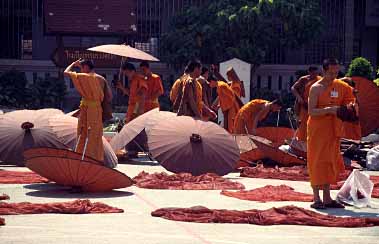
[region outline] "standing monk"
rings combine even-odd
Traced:
[[[140,67],[147,83],[147,90],[145,100],[145,112],[147,112],[156,108],[160,108],[158,99],[164,92],[161,79],[159,75],[153,74],[150,69],[149,64],[148,62],[144,61],[145,62],[141,62]]]
[[[100,161],[104,161],[104,152],[102,138],[103,133],[102,112],[101,104],[104,98],[104,86],[106,85],[100,77],[93,70],[94,66],[91,60],[77,60],[67,67],[63,75],[70,77],[75,87],[81,96],[82,97],[80,105],[80,113],[78,123],[77,133],[79,140],[77,148],[77,153],[83,153],[86,139],[88,138],[88,141],[85,154],[88,156]],[[79,67],[82,72],[79,73],[72,71],[72,67]]]
[[[173,112],[177,113],[182,97],[182,82],[188,75],[188,67],[186,67],[182,76],[179,77],[174,83],[171,89],[170,94],[170,101],[172,102],[173,106]]]
[[[230,85],[232,89],[238,96],[239,97],[245,97],[245,92],[243,83],[240,80],[237,74],[233,68],[231,67],[229,67],[226,74],[227,75],[227,79],[231,82]]]
[[[217,81],[213,76],[209,78],[211,88],[217,88],[217,93],[218,97],[214,103],[213,110],[217,111],[220,107],[224,115],[224,128],[231,133],[233,132],[234,124],[235,117],[242,105],[239,101],[237,96],[230,86],[226,83],[222,81]]]
[[[129,89],[124,87],[119,81],[117,84],[117,88],[121,90],[124,94],[129,96],[128,108],[126,116],[126,123],[130,122],[135,118],[144,113],[144,109],[146,93],[148,87],[144,78],[136,72],[135,66],[131,63],[125,62],[122,66],[122,72],[127,76],[129,83]]]
[[[330,193],[330,184],[336,184],[340,173],[344,170],[343,160],[340,151],[340,139],[343,132],[343,122],[336,116],[340,114],[341,108],[346,108],[345,106],[355,102],[355,98],[353,93],[353,89],[346,83],[336,79],[339,71],[339,65],[337,59],[328,59],[323,62],[324,77],[311,86],[308,102],[308,109],[309,117],[307,125],[307,156],[308,170],[310,177],[310,181],[314,195],[314,203],[310,206],[315,209],[332,208],[343,208],[343,206],[331,198]],[[323,190],[323,202],[319,195],[319,190]]]
[[[318,71],[317,67],[311,66],[308,70],[308,75],[302,77],[297,81],[295,83],[291,88],[292,92],[296,98],[295,107],[295,112],[298,117],[299,123],[298,128],[296,132],[296,138],[300,141],[306,143],[307,137],[307,132],[308,110],[308,98],[310,89],[313,84],[323,77],[318,76]]]
[[[198,61],[192,61],[188,64],[187,69],[188,75],[187,75],[181,79],[181,83],[180,87],[182,88],[180,92],[182,93],[180,103],[177,114],[181,116],[189,116],[197,118],[201,118],[203,106],[202,95],[202,88],[200,84],[197,80],[201,73],[201,63]]]
[[[279,100],[275,100],[271,102],[265,100],[259,99],[255,99],[244,105],[242,108],[241,108],[236,116],[234,126],[234,134],[248,134],[255,135],[257,127],[259,122],[264,120],[272,112],[277,112],[281,109],[282,105]]]
[[[214,111],[213,112],[210,108],[212,104],[212,90],[210,86],[208,81],[209,77],[209,72],[208,68],[202,66],[201,75],[198,79],[198,81],[200,84],[202,88],[202,97],[203,105],[202,118],[204,121],[213,120],[217,118],[217,116]]]

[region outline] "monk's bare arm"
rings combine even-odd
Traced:
[[[68,77],[72,77],[70,75],[72,72],[72,68],[77,67],[81,64],[80,63],[81,59],[78,60],[70,64],[64,71],[64,75]]]
[[[321,108],[317,108],[318,97],[319,97],[323,90],[323,87],[319,85],[317,83],[311,87],[309,96],[308,101],[308,112],[310,116],[320,116],[330,114],[336,114],[337,112],[338,106],[329,107]]]
[[[259,119],[270,110],[270,106],[266,105],[265,106],[262,110],[257,113],[256,117],[254,117],[252,128],[252,129],[253,130],[248,132],[254,135],[256,134],[256,130],[258,125]]]

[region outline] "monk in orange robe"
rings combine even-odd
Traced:
[[[103,133],[102,110],[101,104],[104,97],[104,86],[106,85],[100,77],[93,70],[94,66],[92,62],[88,60],[77,60],[67,67],[63,75],[70,77],[75,87],[81,96],[82,98],[80,105],[80,111],[78,123],[77,134],[79,139],[76,150],[79,153],[83,153],[86,141],[87,137],[88,139],[85,154],[86,155],[100,161],[104,161],[104,152],[102,139]],[[72,67],[80,67],[81,71],[80,73],[72,71]]]
[[[201,63],[198,61],[191,61],[188,65],[186,69],[188,75],[181,78],[181,83],[179,87],[181,88],[181,94],[182,94],[177,114],[181,116],[189,116],[201,119],[203,102],[202,99],[202,88],[200,84],[197,80],[201,73]]]
[[[182,89],[183,91],[182,83],[184,79],[188,76],[188,67],[186,67],[182,76],[179,77],[174,83],[171,89],[170,94],[170,100],[172,103],[173,108],[173,112],[177,113],[180,103],[182,99]]]
[[[330,184],[336,184],[340,173],[344,170],[344,166],[343,159],[340,152],[340,141],[343,131],[343,122],[337,117],[337,113],[342,105],[346,105],[355,102],[355,98],[353,93],[353,89],[346,83],[336,79],[339,71],[339,65],[337,59],[328,59],[323,62],[324,77],[311,86],[308,102],[308,109],[309,117],[307,125],[307,161],[310,180],[314,195],[314,203],[310,206],[317,209],[332,208],[343,208],[343,206],[331,198],[330,193]],[[323,202],[319,195],[319,190],[323,190]]]
[[[224,128],[231,133],[233,132],[234,125],[234,121],[237,114],[242,105],[238,102],[237,97],[237,96],[230,86],[226,83],[222,81],[216,81],[215,78],[211,77],[210,80],[210,86],[213,88],[217,88],[217,91],[218,97],[215,102],[213,108],[213,110],[217,111],[220,107],[224,115]]]
[[[207,121],[212,120],[212,121],[216,119],[217,117],[216,113],[209,108],[212,106],[212,90],[210,86],[208,81],[209,77],[209,69],[206,67],[202,67],[201,75],[197,80],[201,86],[202,90],[202,97],[203,105],[202,116],[202,120]]]
[[[146,62],[141,62],[140,67],[141,69],[147,84],[147,90],[145,100],[145,112],[147,112],[156,108],[160,108],[159,102],[158,99],[164,92],[163,86],[162,85],[162,81],[159,75],[152,73],[150,69],[149,63],[145,61]]]
[[[259,122],[267,118],[270,112],[278,112],[281,108],[281,104],[279,100],[276,100],[272,102],[260,99],[254,99],[248,103],[243,106],[239,111],[236,116],[234,124],[234,134],[248,134],[255,135],[257,127]]]
[[[295,112],[298,117],[299,124],[298,128],[296,132],[296,136],[297,140],[306,143],[307,137],[307,133],[306,135],[307,130],[308,112],[308,99],[310,87],[316,82],[323,77],[318,76],[318,70],[316,66],[311,66],[308,70],[308,75],[302,77],[292,86],[291,90],[296,98],[295,107]]]
[[[144,109],[146,93],[148,88],[146,81],[143,76],[137,74],[136,70],[134,65],[126,62],[122,66],[122,70],[124,74],[128,77],[129,85],[129,89],[124,87],[119,81],[117,84],[117,88],[123,91],[124,94],[129,96],[128,109],[126,114],[126,118],[125,122],[127,123],[131,121],[140,115],[144,113],[145,109]]]
[[[230,68],[228,68],[226,75],[227,75],[227,79],[231,82],[229,84],[234,92],[239,96],[237,97],[245,97],[245,92],[244,87],[242,82],[235,71],[231,66]]]

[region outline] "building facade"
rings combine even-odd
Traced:
[[[159,57],[159,51],[158,47],[161,34],[167,30],[170,18],[176,13],[185,9],[189,6],[206,4],[207,0],[135,0],[131,1],[107,0],[56,1],[52,0],[0,0],[0,41],[2,45],[0,52],[0,72],[11,69],[23,70],[31,82],[38,77],[51,76],[58,76],[64,68],[56,64],[59,57],[57,49],[69,56],[73,56],[72,52],[83,52],[90,47],[103,44],[116,43],[126,43]],[[305,46],[294,50],[288,50],[283,47],[274,47],[267,56],[265,64],[261,65],[251,77],[250,89],[265,88],[275,90],[286,90],[295,79],[295,71],[305,69],[311,64],[319,64],[324,57],[335,56],[345,64],[349,63],[352,58],[359,56],[367,57],[376,68],[379,62],[379,0],[319,0],[325,25],[321,36]],[[162,75],[163,79],[169,81],[173,80],[174,75],[164,63],[153,64],[154,71]],[[97,72],[106,76],[109,81],[116,79],[118,68],[117,64],[113,67],[98,67]],[[69,90],[69,96],[77,99],[78,95],[69,80],[65,80]],[[85,18],[80,20],[81,12]],[[72,20],[79,21],[88,21],[76,23]],[[59,18],[59,14],[66,14]]]

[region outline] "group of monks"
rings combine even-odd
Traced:
[[[344,207],[330,197],[330,185],[335,184],[344,166],[342,157],[340,153],[340,139],[343,135],[345,122],[337,115],[341,107],[351,103],[356,107],[356,99],[352,87],[343,81],[338,79],[339,65],[337,59],[328,59],[323,62],[323,76],[318,76],[316,67],[309,67],[309,75],[300,78],[292,87],[292,91],[296,98],[295,110],[297,111],[299,124],[296,134],[296,139],[307,144],[307,161],[311,184],[314,194],[314,202],[311,207],[318,209],[329,208],[339,208]],[[279,100],[269,101],[261,99],[255,99],[244,105],[240,100],[244,95],[244,87],[233,68],[229,68],[227,72],[228,83],[213,66],[210,71],[197,60],[189,62],[183,73],[173,84],[170,94],[170,99],[173,104],[173,111],[180,116],[188,116],[207,121],[215,121],[217,117],[216,113],[220,108],[224,116],[224,128],[231,133],[238,134],[255,134],[259,123],[266,118],[270,112],[276,112],[280,110],[282,105]],[[111,98],[110,90],[105,79],[93,71],[93,62],[86,60],[78,60],[67,67],[64,74],[70,77],[81,96],[80,113],[78,125],[78,140],[77,151],[82,152],[86,149],[86,154],[98,160],[103,160],[102,129],[102,105],[105,95]],[[142,62],[140,66],[142,73],[137,73],[135,66],[130,63],[124,63],[121,68],[123,73],[128,79],[128,87],[124,87],[121,83],[117,83],[117,88],[130,98],[126,115],[126,123],[146,112],[159,107],[158,97],[164,93],[161,78],[157,75],[152,73],[147,62]],[[73,72],[72,67],[80,67],[81,73]],[[319,190],[323,190],[323,201],[319,195]],[[213,96],[212,89],[216,90],[217,96]],[[354,125],[359,131],[359,124]]]

